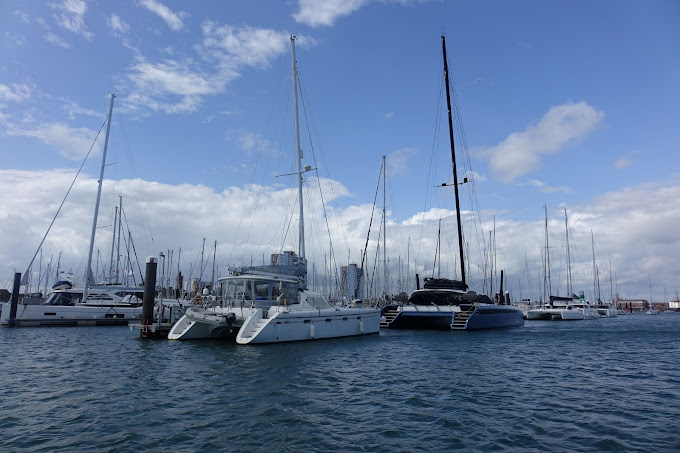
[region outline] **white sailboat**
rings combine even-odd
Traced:
[[[104,173],[113,106],[115,95],[112,93],[107,119],[107,123],[94,216],[83,288],[75,288],[70,285],[55,288],[46,301],[40,304],[18,304],[13,315],[11,304],[5,304],[0,311],[0,324],[14,326],[71,325],[113,325],[126,324],[130,321],[140,319],[142,311],[141,298],[143,291],[142,287],[128,287],[120,285],[94,285],[91,268],[96,228]]]
[[[172,328],[167,337],[172,340],[185,340],[220,337],[235,337],[238,344],[271,343],[321,339],[373,334],[379,332],[380,314],[378,309],[346,308],[331,305],[325,297],[307,289],[307,264],[305,256],[303,196],[303,174],[311,170],[309,166],[303,167],[299,133],[297,82],[297,66],[295,54],[295,36],[291,36],[296,154],[297,158],[298,192],[300,212],[298,253],[288,251],[281,254],[274,254],[270,265],[243,267],[231,270],[230,276],[219,279],[222,287],[222,297],[219,305],[212,307],[194,307],[187,309],[186,313]]]

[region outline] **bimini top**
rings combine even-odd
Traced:
[[[452,280],[444,278],[425,278],[423,287],[426,289],[450,289],[463,291],[467,291],[467,286],[462,281]]]

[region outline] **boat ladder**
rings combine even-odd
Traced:
[[[255,334],[259,332],[264,325],[268,323],[268,319],[260,319],[252,323],[247,325],[247,330],[241,333],[240,338],[244,340],[248,340],[252,338]]]
[[[459,312],[455,314],[453,323],[450,326],[452,330],[466,330],[468,320],[472,315],[475,311],[476,307],[472,306],[469,310]]]
[[[382,316],[385,320],[381,319],[380,323],[380,327],[383,328],[387,328],[394,320],[400,313],[398,307],[391,307],[386,310],[385,311]]]

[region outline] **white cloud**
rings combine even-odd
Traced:
[[[392,118],[393,118],[394,114],[394,112],[388,112],[388,113],[384,115],[386,116],[384,118],[388,120]]]
[[[23,36],[5,31],[4,34],[5,38],[14,42],[18,47],[22,47],[26,42],[26,40]]]
[[[629,157],[625,156],[618,158],[614,163],[614,167],[618,169],[626,168],[631,166],[633,162],[632,161]]]
[[[470,170],[466,171],[465,176],[469,179],[476,182],[484,182],[488,180],[488,178],[484,175],[477,172],[473,170]]]
[[[8,85],[0,84],[0,101],[15,102],[22,102],[30,99],[33,88],[28,86],[26,83],[20,84],[13,83],[15,84]]]
[[[403,148],[394,151],[388,155],[386,160],[388,173],[392,176],[396,176],[405,174],[409,167],[409,160],[418,154],[418,150],[414,148]]]
[[[18,16],[19,18],[24,24],[28,24],[30,22],[30,18],[29,15],[20,10],[15,10],[14,13],[14,15]]]
[[[248,26],[236,27],[229,25],[219,26],[211,21],[205,21],[202,26],[204,38],[199,50],[205,57],[215,59],[219,64],[233,68],[244,66],[250,66],[266,68],[274,58],[287,52],[290,33],[268,29],[261,29]],[[302,45],[311,43],[309,39],[302,36],[297,39]]]
[[[57,35],[53,33],[48,31],[43,35],[46,40],[51,43],[59,46],[65,48],[70,48],[70,46],[64,39]]]
[[[565,147],[582,139],[595,129],[604,117],[604,113],[583,102],[553,106],[540,121],[535,125],[528,127],[525,131],[512,133],[502,142],[495,146],[482,150],[481,155],[488,158],[490,167],[497,178],[506,183],[511,183],[518,177],[531,173],[540,168],[542,156],[559,152]]]
[[[126,34],[129,30],[129,25],[117,15],[113,12],[107,19],[106,23],[109,26],[116,36],[121,36],[119,35]]]
[[[84,21],[84,17],[87,10],[87,6],[85,0],[63,0],[62,3],[51,3],[50,6],[56,10],[55,19],[58,25],[74,33],[79,34],[89,40],[93,37],[92,33],[88,31]]]
[[[250,261],[251,256],[258,261],[282,249],[297,249],[296,189],[261,185],[228,188],[220,193],[206,186],[185,184],[170,185],[136,179],[113,181],[105,179],[100,225],[110,225],[117,194],[121,194],[139,256],[157,255],[158,251],[182,248],[182,265],[186,276],[193,257],[199,256],[201,238],[218,239],[218,264],[221,276],[226,272],[225,267]],[[592,265],[590,230],[594,232],[600,275],[608,275],[609,259],[622,297],[645,297],[648,293],[648,274],[652,275],[655,288],[667,284],[671,292],[677,282],[680,248],[676,226],[680,221],[680,179],[658,183],[641,185],[595,197],[586,204],[569,207],[571,258],[575,290],[586,290],[586,297],[592,298]],[[73,177],[73,171],[34,171],[0,170],[0,188],[5,200],[0,206],[0,262],[6,276],[27,265]],[[413,273],[416,261],[421,277],[431,272],[440,218],[442,229],[442,273],[451,276],[456,268],[452,259],[457,253],[455,211],[446,209],[433,209],[412,215],[402,222],[388,220],[387,252],[391,263],[406,259],[408,245]],[[536,297],[538,293],[544,228],[543,211],[537,208],[535,219],[514,221],[504,213],[496,213],[496,236],[499,269],[504,269],[510,291],[517,299],[522,285],[522,297]],[[63,250],[62,265],[82,274],[82,262],[87,250],[97,178],[83,176],[76,185],[50,235],[43,256],[56,256]],[[327,202],[327,215],[335,252],[346,258],[349,249],[355,261],[365,244],[372,205],[359,203],[335,210]],[[318,271],[324,268],[325,257],[330,257],[327,232],[314,178],[309,178],[305,188],[308,257]],[[552,283],[556,293],[564,293],[564,211],[560,208],[550,212]],[[470,265],[469,280],[480,288],[484,260],[474,244],[476,237],[467,221],[464,230]],[[336,181],[320,180],[325,194],[329,194],[328,185],[333,184],[335,197],[348,197],[347,189]],[[103,227],[98,233],[98,246],[105,255],[111,240]],[[368,258],[373,259],[378,232],[374,219]],[[482,224],[485,240],[493,225],[490,218]],[[154,242],[149,239],[142,211],[149,220]],[[608,285],[603,282],[604,294],[608,299]],[[396,279],[395,263],[390,274]]]
[[[187,18],[187,13],[183,11],[175,12],[163,4],[155,0],[140,0],[140,5],[162,18],[172,30],[177,31],[181,30],[184,25],[183,21],[186,16]]]
[[[230,130],[227,135],[227,140],[237,143],[242,150],[249,154],[258,153],[273,153],[277,152],[272,142],[258,134],[246,131],[236,130]]]
[[[292,15],[297,22],[306,24],[312,27],[327,26],[332,26],[337,19],[348,15],[369,3],[369,0],[298,0],[298,11]]]
[[[122,98],[125,107],[134,111],[141,115],[146,115],[148,110],[170,113],[188,113],[196,111],[203,101],[203,97],[207,95],[213,95],[224,92],[227,83],[235,77],[222,77],[198,72],[193,69],[194,65],[191,60],[184,61],[168,60],[158,63],[151,63],[139,57],[136,63],[131,67],[128,77],[134,89],[130,95]]]
[[[34,137],[49,145],[56,147],[63,156],[73,160],[81,160],[88,152],[96,136],[96,132],[86,128],[72,128],[62,123],[45,123],[32,128],[24,129],[9,125],[6,134],[13,136],[23,136]],[[95,152],[99,149],[95,147]]]
[[[127,86],[132,86],[134,90],[127,96],[121,96],[124,107],[140,116],[148,116],[150,112],[179,113],[190,113],[199,109],[205,97],[225,93],[227,85],[240,76],[240,71],[243,66],[268,67],[273,59],[288,51],[289,33],[250,27],[219,26],[211,21],[205,21],[203,25],[204,40],[194,47],[206,64],[206,69],[202,68],[200,62],[189,58],[178,58],[168,59],[158,62],[151,62],[139,56],[129,69]],[[313,40],[303,37],[299,37],[300,44],[314,44]]]
[[[69,119],[74,119],[76,115],[83,115],[101,118],[103,117],[102,113],[94,110],[84,108],[79,105],[74,101],[70,101],[64,105],[64,109],[68,112]]]
[[[541,192],[546,193],[552,193],[556,192],[571,193],[572,189],[567,186],[549,186],[539,180],[532,179],[525,183],[519,183],[519,185],[526,185],[531,186],[538,187]]]

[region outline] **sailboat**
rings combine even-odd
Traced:
[[[97,194],[86,269],[83,288],[74,287],[70,282],[58,282],[47,300],[39,304],[18,304],[13,311],[11,304],[5,304],[0,312],[0,324],[14,326],[73,325],[126,325],[131,321],[141,319],[142,308],[141,303],[143,287],[128,287],[121,285],[95,285],[91,268],[97,223],[110,129],[115,94],[112,94],[107,119],[107,125]]]
[[[291,36],[294,101],[295,136],[297,163],[299,216],[300,214],[298,253],[287,251],[280,254],[272,254],[270,264],[261,266],[246,266],[232,269],[230,276],[219,279],[222,289],[220,304],[212,307],[190,307],[173,326],[167,337],[172,340],[185,340],[224,337],[233,337],[238,344],[273,343],[366,335],[379,333],[380,313],[379,309],[336,307],[323,296],[307,289],[307,261],[305,257],[303,194],[303,174],[311,169],[310,165],[303,167],[299,133],[297,82],[298,78],[295,51],[295,36]]]
[[[445,37],[442,35],[442,46],[448,115],[449,134],[452,160],[458,234],[461,281],[439,278],[426,278],[423,289],[416,289],[405,304],[393,304],[385,306],[381,311],[381,327],[393,329],[410,329],[471,330],[523,326],[524,322],[521,309],[508,304],[493,304],[489,297],[469,290],[465,275],[465,263],[463,249],[461,217],[458,192],[458,181],[453,131],[450,90],[446,52]]]

